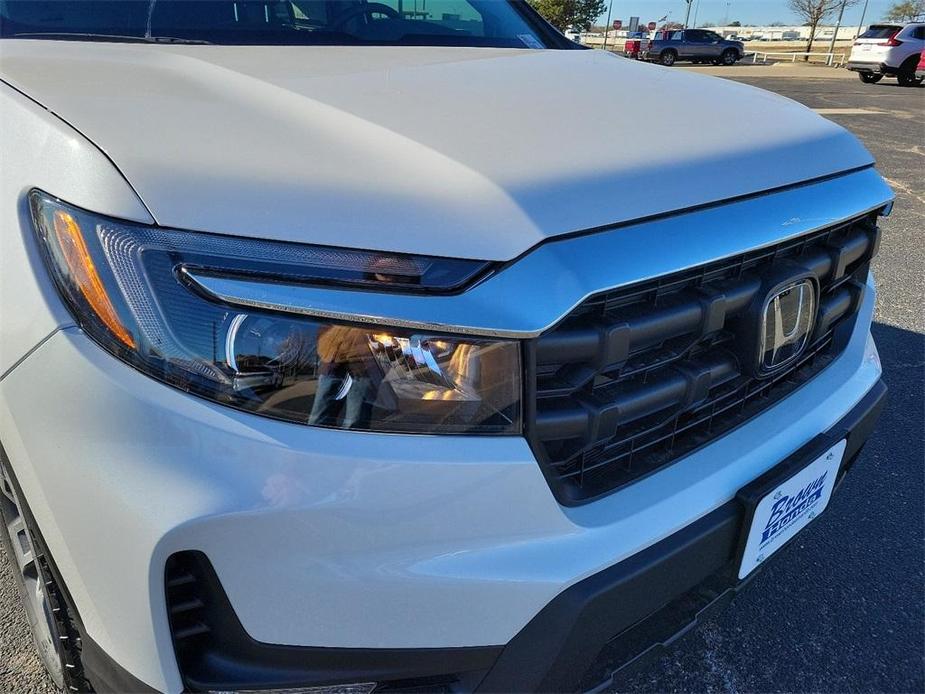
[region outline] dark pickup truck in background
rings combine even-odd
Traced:
[[[683,60],[698,63],[710,62],[714,64],[732,65],[744,56],[744,46],[742,42],[729,40],[714,32],[701,29],[658,31],[639,54],[641,59],[660,63],[667,66],[673,65],[677,61]]]

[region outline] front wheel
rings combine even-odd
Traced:
[[[721,61],[723,65],[730,66],[735,64],[739,60],[739,56],[738,52],[734,49],[731,48],[724,51],[721,56]]]
[[[676,61],[677,57],[676,53],[672,50],[667,50],[662,52],[660,56],[660,63],[665,66],[672,66]]]
[[[858,72],[858,78],[865,84],[875,84],[883,79],[883,75],[876,75],[871,72]]]
[[[0,521],[4,527],[0,532],[11,570],[17,583],[38,655],[52,681],[60,691],[91,691],[83,675],[80,660],[80,639],[61,592],[51,572],[45,552],[19,497],[6,461],[0,455]]]

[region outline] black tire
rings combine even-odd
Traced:
[[[739,59],[739,54],[737,50],[733,48],[729,48],[724,50],[721,56],[720,60],[723,65],[730,66],[734,65]]]
[[[883,76],[879,74],[859,72],[858,76],[861,81],[866,84],[876,84],[882,80]]]
[[[916,70],[920,55],[915,55],[908,58],[900,67],[897,76],[897,80],[900,86],[907,87],[916,87],[923,83],[923,79],[916,77]]]
[[[40,535],[34,528],[31,514],[21,501],[17,487],[0,448],[0,521],[4,525],[0,533],[10,568],[18,587],[37,653],[49,677],[58,689],[67,692],[93,692],[92,688],[84,677],[81,661],[81,638],[72,614],[67,605],[63,593],[53,575],[48,554]]]
[[[916,87],[922,84],[923,80],[924,79],[916,77],[914,71],[902,71],[897,75],[897,79],[900,86],[907,87]]]
[[[661,65],[668,66],[673,66],[677,59],[677,53],[673,49],[669,49],[662,52],[659,57],[659,61]]]

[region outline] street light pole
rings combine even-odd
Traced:
[[[686,30],[689,26],[689,22],[690,16],[693,0],[686,0],[687,7],[686,10],[686,14],[684,23],[684,27]]]
[[[866,17],[866,13],[868,8],[868,4],[869,0],[865,0],[860,21],[858,27],[857,34],[856,38],[860,36],[862,32],[861,31],[864,24],[864,21]]]
[[[699,8],[701,0],[696,0],[694,15],[693,28],[697,28],[697,20],[699,12]]]
[[[607,45],[609,29],[611,24],[611,16],[613,4],[613,0],[611,0],[608,8],[607,21],[605,27],[605,32],[603,44],[602,50],[607,50]]]
[[[834,59],[834,48],[843,17],[843,14],[848,0],[842,0],[838,18],[829,48],[829,55],[827,61],[827,65],[831,67]]]

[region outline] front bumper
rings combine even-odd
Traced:
[[[870,283],[851,339],[843,354],[807,385],[757,418],[666,469],[591,504],[568,509],[557,504],[526,442],[519,438],[410,437],[321,430],[257,418],[168,389],[109,357],[74,327],[58,331],[0,383],[0,437],[93,645],[142,682],[161,691],[181,691],[184,686],[175,660],[164,591],[164,569],[170,555],[190,550],[202,551],[213,566],[234,613],[248,637],[259,643],[372,652],[476,648],[497,655],[508,650],[558,596],[611,568],[642,560],[640,554],[727,505],[742,487],[843,418],[880,380],[880,364],[868,332],[876,294]],[[611,619],[600,636],[610,638],[621,625]],[[705,575],[699,568],[684,581]],[[513,656],[500,655],[495,668]]]
[[[735,579],[748,514],[739,500],[733,500],[642,552],[569,587],[548,604],[504,647],[405,650],[306,648],[281,647],[252,641],[242,627],[206,557],[198,552],[177,553],[168,561],[167,584],[170,597],[171,569],[184,554],[194,565],[181,567],[209,585],[203,586],[205,605],[198,615],[211,631],[194,643],[195,652],[184,658],[184,648],[175,641],[188,688],[198,691],[230,690],[238,686],[273,687],[370,681],[425,686],[428,691],[472,691],[488,692],[605,690],[613,687],[624,670],[651,659],[707,616],[723,608],[758,572],[743,581]],[[819,440],[826,444],[846,439],[837,484],[853,465],[877,421],[886,399],[886,386],[879,380],[866,396],[830,430],[796,452],[791,458],[807,459]],[[153,691],[108,656],[88,635],[84,634],[83,664],[97,691]]]
[[[195,593],[205,605],[195,623],[208,625],[209,633],[191,645],[176,643],[187,685],[198,691],[229,690],[243,685],[232,678],[248,671],[247,686],[274,687],[320,685],[336,682],[401,682],[406,685],[423,683],[437,690],[493,692],[572,691],[592,689],[612,681],[617,673],[687,631],[705,611],[720,607],[752,579],[737,580],[737,568],[748,514],[739,499],[726,503],[686,527],[637,554],[572,585],[557,596],[504,646],[437,649],[337,649],[280,647],[251,641],[238,621],[207,558],[199,552],[173,555],[167,575],[193,575],[200,584]],[[820,443],[847,440],[836,482],[849,471],[875,425],[886,399],[886,386],[880,381],[835,425],[789,457],[800,462],[812,458]],[[179,593],[178,598],[189,599],[190,593]]]

